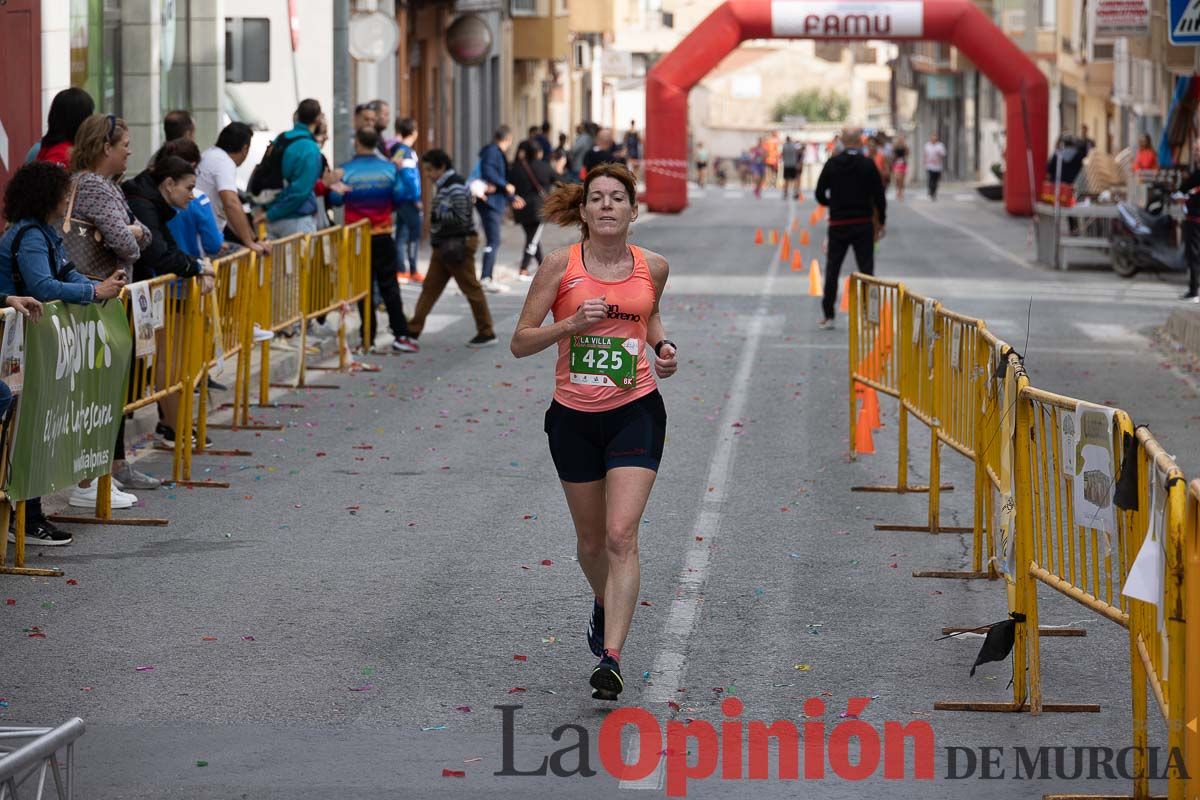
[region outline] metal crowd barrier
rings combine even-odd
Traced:
[[[1033,386],[1019,355],[978,320],[943,309],[937,302],[908,292],[902,284],[854,274],[850,298],[851,455],[855,455],[855,389],[865,387],[900,398],[899,479],[895,487],[865,487],[875,491],[930,491],[930,531],[947,531],[937,521],[940,442],[974,462],[974,526],[960,530],[973,534],[972,571],[913,573],[919,577],[983,577],[1003,580],[1014,629],[1012,702],[938,702],[934,709],[1008,712],[1099,711],[1097,704],[1047,703],[1043,698],[1040,647],[1046,635],[1084,635],[1080,630],[1039,627],[1038,585],[1046,586],[1128,631],[1133,731],[1133,798],[1148,798],[1148,698],[1151,694],[1166,723],[1167,743],[1184,770],[1167,772],[1170,799],[1192,798],[1200,782],[1200,479],[1186,487],[1183,473],[1145,427],[1135,428],[1128,413],[1052,393]],[[911,414],[931,428],[931,487],[907,485],[907,418]],[[890,299],[901,310],[889,349],[883,310]]]
[[[15,800],[20,797],[31,797],[36,800],[46,797],[46,791],[52,784],[57,800],[71,800],[74,795],[74,742],[86,732],[83,720],[77,717],[53,728],[39,727],[0,727],[0,800]],[[33,795],[22,793],[25,788],[32,788]],[[59,757],[59,750],[65,750],[63,757]]]

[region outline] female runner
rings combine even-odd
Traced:
[[[556,389],[544,422],[551,452],[576,529],[578,559],[595,596],[587,637],[591,652],[601,659],[589,678],[595,699],[615,700],[624,687],[618,663],[637,602],[640,581],[638,529],[663,451],[667,415],[650,368],[651,360],[660,379],[676,372],[676,345],[665,338],[659,305],[669,272],[665,258],[627,243],[628,229],[637,214],[635,177],[624,165],[604,164],[588,171],[584,183],[559,186],[545,199],[543,218],[561,225],[580,225],[581,242],[551,253],[535,275],[511,343],[511,352],[520,359],[557,344]],[[552,311],[554,324],[541,324]]]

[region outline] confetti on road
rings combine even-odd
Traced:
[[[150,665],[141,665],[135,667],[135,671],[140,672],[148,672],[154,670],[154,666]]]
[[[444,724],[440,724],[435,726],[421,727],[423,732],[435,731],[446,730],[448,725]]]
[[[465,778],[465,771],[458,770],[454,770],[443,768],[442,773],[442,777]]]

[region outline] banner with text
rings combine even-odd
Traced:
[[[10,463],[8,494],[15,502],[42,496],[109,472],[114,444],[123,411],[133,343],[123,304],[112,301],[97,305],[47,304],[40,323],[26,325],[24,381]]]

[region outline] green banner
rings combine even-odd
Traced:
[[[132,350],[131,336],[124,306],[115,300],[86,306],[56,302],[45,305],[43,318],[36,324],[25,324],[25,367],[10,465],[9,496],[17,501],[51,494],[81,481],[109,473],[116,435],[123,411]]]

